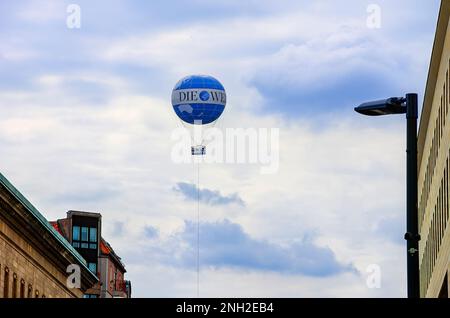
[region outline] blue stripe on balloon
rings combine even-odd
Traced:
[[[194,89],[198,88],[199,89],[203,88],[212,89],[222,90],[225,91],[224,87],[222,85],[219,81],[214,78],[210,76],[200,75],[196,76],[189,76],[182,79],[176,84],[174,90],[187,89]]]
[[[201,124],[203,125],[211,123],[218,119],[224,110],[225,106],[216,104],[182,104],[180,105],[174,105],[173,107],[178,117],[188,124],[193,124],[197,121],[201,120]]]

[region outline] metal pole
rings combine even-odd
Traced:
[[[418,206],[417,157],[417,129],[418,107],[418,98],[417,94],[407,94],[406,99],[407,115],[406,113],[407,123],[407,232],[404,237],[407,241],[407,272],[408,298],[420,298],[419,256],[419,245],[420,238],[418,226]]]

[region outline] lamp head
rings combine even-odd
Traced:
[[[407,109],[406,104],[406,99],[402,97],[393,97],[391,98],[364,103],[355,108],[355,111],[361,114],[369,116],[377,116],[393,114],[402,114],[406,113]]]

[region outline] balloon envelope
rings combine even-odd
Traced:
[[[203,125],[211,123],[217,120],[223,112],[226,104],[226,93],[224,88],[220,82],[212,76],[200,75],[191,75],[180,80],[175,86],[172,92],[172,103],[174,110],[179,118],[185,122],[190,124]]]

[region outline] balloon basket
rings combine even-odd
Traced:
[[[194,156],[205,155],[206,153],[206,146],[198,145],[200,146],[192,146],[191,149],[191,154]]]

